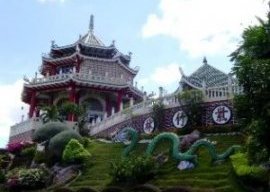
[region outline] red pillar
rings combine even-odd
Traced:
[[[117,112],[121,111],[120,110],[121,102],[122,102],[122,98],[123,94],[122,91],[119,91],[117,97]]]
[[[32,118],[35,110],[36,104],[36,91],[32,91],[31,96],[30,104],[29,113],[29,118]]]
[[[76,98],[75,85],[71,85],[69,89],[69,102],[74,103],[76,103]],[[74,115],[73,114],[69,114],[68,117],[68,121],[73,121],[74,119]]]

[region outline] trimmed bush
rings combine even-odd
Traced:
[[[113,177],[113,181],[117,183],[127,183],[125,182],[134,183],[144,183],[150,179],[156,174],[157,170],[157,165],[153,159],[151,157],[147,156],[141,156],[137,157],[133,157],[125,158],[115,163],[112,163],[111,166],[110,172],[109,174]]]
[[[33,141],[40,142],[38,143],[49,140],[57,134],[63,131],[68,130],[68,128],[64,123],[58,122],[48,122],[39,128],[35,131],[32,137]]]
[[[75,139],[80,140],[81,138],[81,137],[78,133],[73,130],[66,130],[56,135],[52,138],[50,140],[48,148],[51,153],[57,157],[62,157],[62,153],[65,147],[71,139]]]
[[[71,139],[65,147],[64,151],[63,152],[62,158],[64,162],[69,163],[77,163],[79,164],[84,162],[90,158],[91,156],[91,155],[83,146],[79,141],[75,139]]]
[[[240,179],[245,183],[250,185],[251,184],[255,186],[261,186],[265,184],[266,185],[268,181],[268,177],[267,170],[266,170],[259,166],[250,166],[248,163],[247,155],[243,153],[237,153],[237,154],[230,156],[230,157],[234,171],[235,171],[235,173],[238,177]]]

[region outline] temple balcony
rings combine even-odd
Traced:
[[[113,77],[97,75],[81,73],[62,73],[64,74],[52,75],[54,76],[49,76],[38,78],[34,78],[30,81],[26,81],[28,82],[27,85],[35,87],[36,86],[52,84],[61,82],[65,82],[69,80],[72,80],[82,82],[107,84],[119,86],[130,85],[133,83],[131,82],[119,77]]]

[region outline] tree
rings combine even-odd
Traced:
[[[244,124],[246,127],[246,131],[248,135],[247,143],[247,150],[249,158],[252,163],[259,163],[268,159],[270,152],[270,126],[270,72],[270,13],[269,11],[267,20],[264,21],[258,17],[259,25],[249,27],[244,30],[242,36],[242,41],[237,50],[230,55],[231,59],[234,63],[233,72],[236,75],[240,85],[244,87],[244,93],[242,96],[236,97],[235,101],[238,114],[243,114],[239,117],[245,118]]]
[[[164,103],[163,105],[162,101],[157,101],[157,103],[156,101],[152,107],[153,112],[153,116],[155,124],[155,127],[159,129],[162,129],[164,126],[164,118],[165,114],[164,109]]]
[[[40,115],[42,116],[40,116],[44,124],[50,121],[61,121],[61,122],[63,121],[62,117],[61,117],[58,109],[57,106],[53,105],[49,106],[45,106],[40,109],[45,112],[42,112],[44,113]]]
[[[189,120],[189,124],[192,126],[197,126],[201,125],[202,111],[202,107],[201,105],[203,97],[202,92],[203,91],[197,90],[187,90],[180,93],[179,92],[178,98],[179,102],[182,106],[186,106],[184,108],[184,110],[187,115]]]

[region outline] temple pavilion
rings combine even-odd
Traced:
[[[77,41],[71,44],[63,46],[58,46],[52,41],[50,52],[42,56],[42,63],[40,69],[41,78],[36,77],[31,80],[25,79],[22,95],[22,101],[30,105],[28,114],[29,118],[28,121],[39,116],[40,110],[40,106],[44,106],[55,105],[59,106],[67,101],[86,106],[86,111],[89,124],[93,121],[101,120],[121,110],[125,107],[131,106],[135,103],[142,101],[145,94],[136,88],[134,81],[135,77],[139,71],[138,67],[133,68],[130,66],[131,58],[131,53],[125,55],[117,49],[114,41],[107,47],[94,33],[94,17],[91,15],[88,33],[80,37]],[[23,134],[28,131],[22,127],[15,126],[11,127],[10,141],[14,135],[18,138]],[[71,115],[69,115],[67,121],[73,121],[76,119]]]

